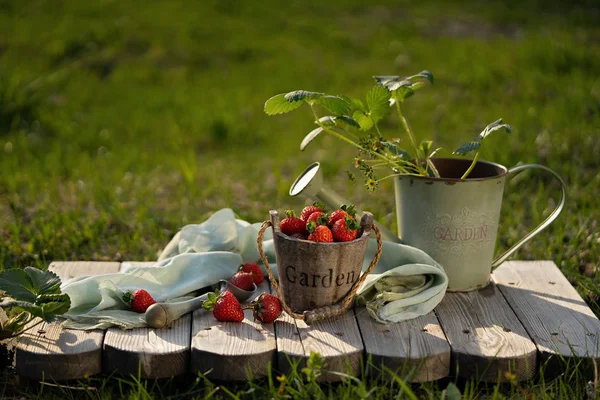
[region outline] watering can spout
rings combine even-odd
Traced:
[[[345,199],[337,193],[328,187],[323,182],[323,176],[319,162],[314,162],[305,169],[297,178],[292,185],[289,191],[290,196],[294,196],[301,195],[313,201],[319,201],[332,208],[336,209],[345,204],[350,204],[351,202]],[[400,243],[402,242],[394,233],[377,221],[373,222],[379,229],[384,240]],[[361,209],[356,208],[357,217],[360,219],[364,213]]]

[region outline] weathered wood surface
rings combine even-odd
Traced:
[[[494,279],[499,289],[506,298],[536,345],[540,355],[540,362],[545,365],[546,370],[555,369],[562,364],[561,359],[571,359],[581,357],[600,361],[600,321],[552,261],[539,261],[523,262],[513,261],[505,263],[494,272]]]
[[[525,329],[495,285],[491,284],[484,289],[466,293],[447,293],[436,311],[452,350],[452,362],[453,374],[466,378],[476,378],[486,381],[506,380],[505,372],[510,372],[516,375],[517,380],[531,379],[535,375],[537,358],[536,347],[529,337]]]
[[[321,353],[329,371],[360,373],[360,360],[369,357],[391,369],[422,367],[413,371],[412,380],[417,381],[436,380],[448,374],[470,378],[474,376],[494,382],[506,371],[512,371],[520,381],[531,378],[542,361],[573,357],[598,358],[600,322],[552,262],[508,262],[494,273],[496,284],[477,292],[448,294],[435,312],[413,320],[391,325],[383,325],[372,322],[362,308],[349,311],[341,317],[308,326],[287,316],[280,317],[274,325],[254,323],[250,310],[246,310],[246,319],[242,324],[218,323],[209,311],[199,310],[178,320],[171,329],[144,329],[129,331],[108,330],[105,338],[103,331],[62,330],[57,324],[43,325],[21,336],[16,353],[16,370],[19,375],[35,379],[58,380],[74,379],[103,372],[137,373],[141,362],[143,377],[158,378],[197,370],[208,373],[210,379],[229,380],[245,380],[250,375],[257,377],[264,376],[269,361],[275,361],[273,369],[286,372],[288,358],[298,360],[302,366],[312,351]],[[119,271],[120,263],[53,263],[51,268],[61,275],[75,276]],[[324,380],[338,380],[339,375],[325,373]],[[259,292],[269,291],[266,282]]]
[[[370,356],[373,363],[376,367],[383,365],[402,376],[409,376],[413,382],[432,381],[449,376],[451,350],[438,320],[433,312],[423,316],[402,323],[392,324],[380,324],[372,319],[364,307],[360,307],[355,309],[365,349],[365,353]]]
[[[139,375],[143,378],[166,378],[187,373],[190,356],[191,340],[190,336],[191,324],[191,312],[175,321],[166,329],[139,328],[130,330],[123,330],[119,328],[112,328],[107,330],[104,340],[103,361],[103,370],[107,373],[117,372],[122,375]],[[138,266],[150,266],[156,264],[153,262],[123,262],[122,267],[129,265]]]
[[[261,323],[253,320],[252,310],[244,310],[245,318],[242,323],[222,322],[216,321],[211,311],[201,309],[194,311],[191,334],[191,369],[206,374],[208,378],[219,380],[246,380],[251,377],[259,378],[265,376],[267,372],[268,363],[274,361],[276,352],[276,343],[273,324]],[[269,292],[269,283],[265,280],[259,287],[255,297],[264,292]],[[248,303],[251,299],[241,304]]]
[[[334,319],[323,320],[309,326],[301,320],[295,320],[304,353],[304,359],[308,358],[312,352],[319,353],[325,362],[325,370],[329,372],[322,374],[322,381],[338,381],[344,378],[328,371],[350,373],[357,377],[360,372],[360,364],[364,349],[359,329],[352,309],[342,315]]]
[[[87,375],[92,375],[102,372],[102,345],[105,331],[97,330],[90,331],[70,330],[63,330],[58,321],[49,324],[43,323],[22,335],[19,339],[15,354],[16,362],[16,373],[21,376],[37,380],[62,380],[80,378]],[[60,262],[51,263],[49,268],[63,278],[118,272],[121,265],[117,262],[78,262],[74,263]]]

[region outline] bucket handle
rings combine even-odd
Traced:
[[[542,165],[536,164],[526,164],[514,167],[508,170],[508,174],[517,174],[526,169],[540,169],[551,174],[559,183],[561,188],[561,197],[559,203],[548,217],[534,229],[526,235],[492,262],[491,270],[493,271],[501,265],[506,259],[527,242],[553,222],[559,215],[565,206],[567,194],[566,193],[566,185],[559,175],[551,169]]]
[[[266,257],[263,251],[262,245],[266,229],[272,226],[274,233],[280,232],[279,225],[278,215],[276,211],[270,211],[271,221],[264,221],[259,230],[257,240],[258,251],[268,273],[269,279],[275,290],[284,310],[293,318],[302,320],[309,325],[322,320],[339,316],[346,312],[353,301],[358,290],[366,278],[372,271],[379,261],[382,251],[382,240],[380,231],[373,223],[373,218],[372,214],[366,212],[361,221],[361,227],[365,232],[369,232],[369,223],[376,235],[377,243],[377,250],[368,268],[355,283],[347,294],[344,299],[337,303],[332,305],[305,311],[301,314],[292,311],[286,303]]]

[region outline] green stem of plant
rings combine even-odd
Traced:
[[[421,165],[421,153],[416,143],[416,139],[401,109],[400,102],[396,100],[395,102],[398,115],[410,140],[414,150],[415,154],[417,169],[426,176],[426,172]]]
[[[384,155],[365,148],[348,138],[330,129],[319,122],[319,118],[315,111],[313,107],[309,104],[310,108],[317,123],[324,131],[332,135],[365,152],[367,152],[386,161],[388,163],[393,163],[390,159]]]
[[[479,156],[479,152],[478,151],[475,155],[471,164],[467,170],[463,175],[461,178],[462,179],[466,179],[475,166],[478,160]]]

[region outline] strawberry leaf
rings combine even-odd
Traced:
[[[35,302],[38,295],[45,294],[55,294],[60,293],[60,279],[54,272],[41,270],[31,267],[27,267],[23,269],[11,269],[0,272],[0,290],[5,291],[8,295],[16,300],[29,302],[31,303]]]
[[[356,110],[353,114],[352,118],[359,124],[361,130],[363,131],[367,131],[373,127],[373,121],[370,116],[365,113],[364,111],[360,110]]]
[[[387,114],[389,110],[389,106],[390,92],[385,88],[381,86],[374,86],[367,94],[366,99],[369,110],[369,114],[374,123],[378,122]]]
[[[305,90],[296,90],[285,94],[285,99],[289,102],[296,102],[302,100],[314,100],[319,98],[324,95],[323,94],[323,93],[307,91]]]
[[[339,116],[350,112],[352,108],[351,104],[342,98],[338,96],[328,95],[322,95],[314,99],[314,102],[320,105],[332,113]]]
[[[300,145],[300,150],[304,150],[307,145],[323,131],[323,127],[319,127],[313,130],[305,136]]]
[[[361,128],[360,127],[359,123],[352,118],[346,115],[335,116],[334,121],[336,126],[347,125],[357,128]]]
[[[508,133],[512,133],[512,129],[510,125],[506,124],[504,124],[502,118],[501,118],[496,121],[488,125],[477,137],[477,139],[482,140],[486,138],[488,136],[493,132],[498,130],[503,129]]]
[[[412,158],[411,154],[407,151],[401,148],[396,144],[391,142],[384,142],[386,141],[382,142],[381,143],[385,149],[386,148],[389,152],[406,160],[411,160]]]
[[[475,151],[479,150],[481,146],[481,142],[477,140],[465,143],[458,147],[453,153],[453,154],[460,155],[466,155],[474,151]]]
[[[287,95],[282,93],[274,96],[269,99],[265,102],[264,109],[265,113],[269,115],[273,115],[286,113],[294,110],[300,107],[304,102],[300,101],[290,101],[286,99]]]

